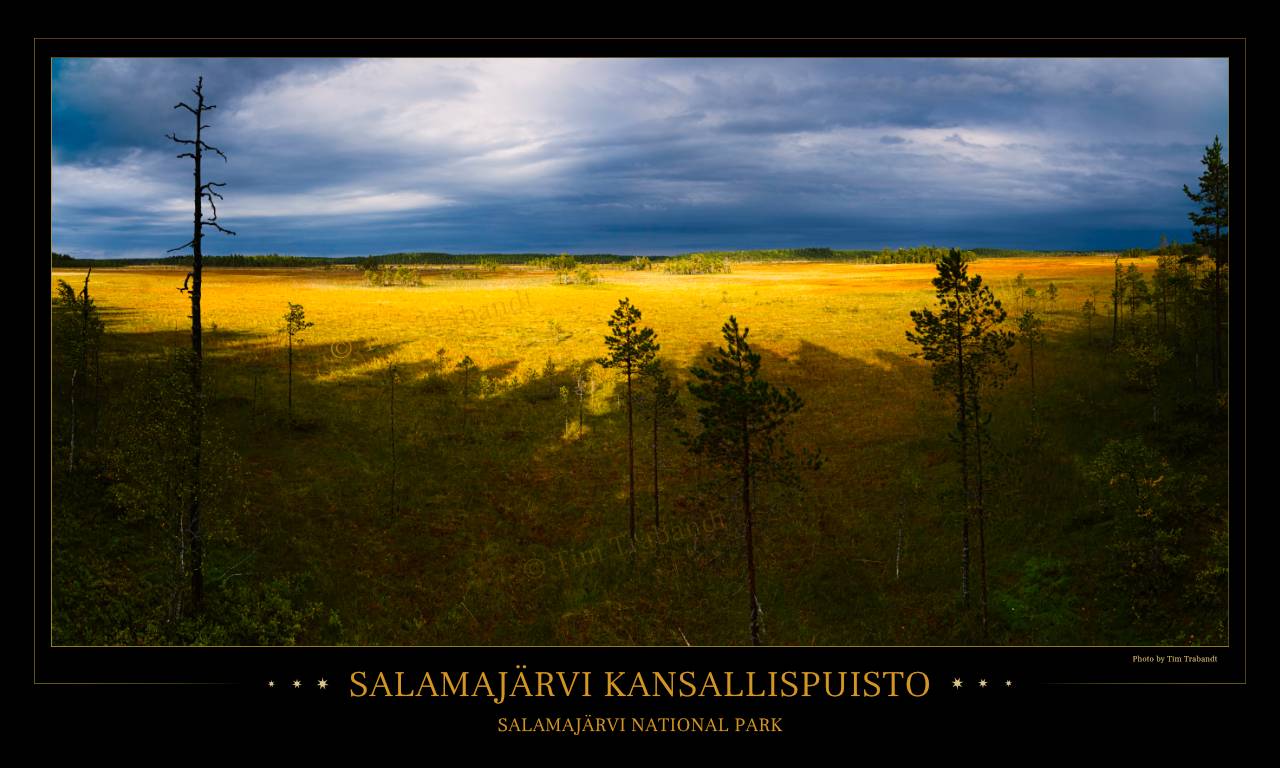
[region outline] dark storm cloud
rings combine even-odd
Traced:
[[[210,243],[214,251],[352,254],[401,250],[670,252],[695,249],[789,246],[880,247],[926,242],[1064,248],[1123,247],[1156,240],[1161,233],[1187,240],[1186,203],[1180,184],[1195,184],[1202,147],[1227,128],[1226,62],[1205,60],[803,60],[263,60],[75,60],[55,62],[52,74],[53,247],[81,255],[153,255],[189,238],[189,166],[162,135],[189,133],[189,115],[172,104],[187,99],[198,72],[213,103],[209,139],[231,158],[207,164],[209,177],[228,182],[221,216],[242,234]]]

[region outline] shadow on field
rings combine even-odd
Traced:
[[[288,356],[281,337],[220,329],[205,336],[209,424],[243,460],[244,504],[227,510],[235,541],[209,553],[214,562],[253,556],[255,579],[290,577],[303,585],[297,599],[322,603],[330,624],[304,627],[298,642],[425,645],[500,644],[744,644],[749,642],[737,484],[728,473],[690,455],[665,423],[658,432],[661,530],[654,527],[652,426],[642,398],[635,412],[637,550],[625,545],[629,514],[625,407],[617,397],[621,378],[592,365],[596,390],[579,399],[576,373],[554,365],[522,373],[516,359],[463,373],[457,366],[466,349],[445,349],[425,359],[398,361],[406,346],[364,339],[294,346],[293,417],[288,416]],[[958,605],[960,516],[947,403],[933,390],[928,365],[881,349],[856,359],[804,339],[788,357],[760,347],[762,379],[795,390],[805,402],[789,430],[792,447],[821,451],[827,463],[792,486],[762,481],[756,492],[756,549],[766,642],[771,644],[877,645],[973,642],[970,614]],[[122,398],[139,370],[190,344],[184,332],[110,333],[111,364],[106,376]],[[1005,566],[1004,555],[1028,529],[1014,508],[994,502],[989,537],[993,590],[1017,582],[1019,561]],[[682,427],[696,433],[698,403],[688,393],[689,369],[674,370],[686,414]],[[997,420],[1020,420],[1013,402],[1000,402]],[[719,339],[699,349],[699,366],[719,348]],[[993,473],[1015,453],[992,454]],[[1067,465],[1058,481],[1078,479]],[[393,401],[389,363],[397,372]]]

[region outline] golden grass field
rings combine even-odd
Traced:
[[[685,276],[604,266],[595,285],[557,285],[549,273],[510,266],[475,279],[453,279],[445,269],[424,269],[421,287],[370,287],[354,268],[205,270],[203,306],[210,415],[245,462],[245,496],[221,561],[249,556],[258,577],[299,575],[304,599],[320,603],[341,629],[302,629],[300,642],[402,644],[740,644],[748,640],[733,508],[706,469],[664,434],[664,511],[670,526],[701,524],[710,532],[677,561],[652,554],[638,567],[608,553],[626,524],[625,421],[609,391],[618,380],[597,368],[592,376],[605,385],[591,398],[582,435],[557,393],[565,367],[603,355],[607,319],[623,296],[638,306],[679,377],[721,343],[720,327],[731,314],[747,327],[768,381],[793,387],[806,402],[790,438],[795,446],[821,449],[829,459],[802,495],[766,492],[758,545],[768,641],[777,644],[926,644],[964,638],[958,607],[958,528],[946,496],[954,476],[948,407],[905,338],[911,310],[933,305],[934,265],[736,264],[731,274]],[[1036,373],[1046,425],[1061,427],[1038,463],[1025,460],[1028,384],[1023,370],[992,401],[1003,480],[992,479],[992,592],[1016,592],[1028,557],[1050,557],[1071,565],[1074,624],[1042,631],[1008,621],[1002,642],[1098,642],[1108,640],[1109,624],[1087,612],[1099,589],[1086,536],[1061,533],[1080,482],[1071,462],[1143,415],[1143,405],[1127,403],[1084,335],[1080,304],[1097,288],[1096,337],[1108,337],[1111,255],[977,260],[969,268],[1007,300],[1018,273],[1042,294],[1051,281],[1060,290],[1056,303],[1045,304],[1047,344],[1037,352]],[[164,348],[189,348],[189,301],[180,291],[184,268],[95,269],[89,289],[109,324],[104,366],[129,367]],[[425,387],[439,349],[452,365],[468,354],[493,385],[484,397],[472,392],[469,434],[462,434],[457,377],[444,392]],[[282,418],[286,359],[281,329],[288,302],[301,304],[314,327],[303,332],[295,366],[295,409],[308,428],[294,431]],[[397,502],[389,514],[387,363],[397,365]],[[648,439],[643,420],[637,426],[639,519],[650,521]],[[901,575],[893,568],[899,514],[909,530]],[[80,286],[83,272],[54,270],[51,278]]]
[[[315,327],[304,334],[306,343],[321,346],[350,341],[378,347],[397,346],[396,359],[409,363],[431,358],[440,347],[465,351],[482,367],[513,363],[540,368],[548,357],[559,362],[599,356],[606,318],[624,295],[645,312],[644,321],[657,331],[664,354],[680,366],[692,361],[707,341],[719,341],[719,327],[730,313],[752,328],[758,347],[788,358],[806,341],[874,365],[884,353],[906,356],[911,350],[903,335],[909,324],[907,313],[932,301],[932,264],[870,265],[819,263],[737,264],[732,274],[686,276],[603,268],[599,285],[559,286],[544,272],[506,269],[495,277],[479,280],[446,279],[447,270],[425,269],[423,287],[369,287],[355,269],[205,270],[203,308],[206,328],[252,335],[244,344],[257,345],[278,336],[287,301],[302,304]],[[103,309],[120,311],[110,330],[123,333],[188,332],[186,295],[178,292],[186,268],[131,268],[98,270],[90,282],[94,298]],[[1108,289],[1113,264],[1107,254],[1069,258],[979,260],[970,267],[1001,295],[1019,272],[1040,288],[1053,281],[1062,292],[1050,313],[1050,322],[1074,323],[1090,285]],[[79,286],[83,271],[53,270],[51,286],[61,278]],[[344,366],[325,375],[360,375],[361,367]],[[555,322],[572,337],[558,341],[549,324]]]

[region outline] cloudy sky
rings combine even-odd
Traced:
[[[207,252],[357,255],[397,251],[670,253],[702,249],[819,246],[862,248],[937,245],[1085,249],[1156,245],[1160,234],[1190,240],[1184,184],[1195,186],[1205,145],[1221,134],[1229,158],[1227,60],[594,59],[294,60],[56,59],[51,78],[52,249],[83,257],[152,257],[191,238],[191,167],[165,133],[192,134],[191,114],[173,108],[203,74],[210,112],[206,138],[229,156],[206,161],[206,179],[227,182],[219,218],[239,236],[209,235]]]

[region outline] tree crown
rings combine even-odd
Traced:
[[[654,359],[661,346],[655,342],[655,332],[649,327],[640,328],[638,324],[642,316],[640,310],[629,302],[629,298],[622,298],[608,321],[611,333],[605,336],[605,343],[609,353],[596,361],[604,368],[621,368],[628,376],[634,371],[641,370]]]
[[[936,388],[949,392],[962,386],[972,393],[980,381],[998,385],[1016,370],[1016,365],[1008,360],[1008,352],[1015,342],[1014,332],[1000,328],[1008,314],[979,275],[969,276],[966,263],[958,250],[952,250],[936,264],[938,275],[932,282],[936,290],[938,312],[928,308],[910,312],[916,330],[906,332],[907,340],[921,348],[911,356],[924,359],[933,364],[933,380]]]
[[[289,312],[284,316],[285,326],[284,331],[291,337],[295,336],[305,330],[314,326],[314,323],[306,320],[303,305],[288,302]]]
[[[697,410],[702,432],[685,441],[692,452],[708,455],[725,463],[737,464],[746,449],[755,457],[769,457],[779,448],[788,419],[804,406],[803,400],[789,387],[782,391],[759,377],[761,357],[752,350],[747,340],[749,329],[740,329],[736,317],[731,316],[721,329],[726,344],[705,360],[709,368],[693,367],[689,371],[698,381],[689,383],[689,390],[702,404]]]
[[[1198,192],[1192,192],[1187,185],[1183,186],[1184,193],[1194,202],[1199,204],[1199,209],[1188,214],[1189,219],[1197,228],[1192,232],[1195,242],[1211,249],[1220,263],[1225,262],[1225,242],[1229,225],[1229,164],[1222,159],[1223,148],[1219,137],[1215,136],[1214,143],[1206,149],[1201,161],[1205,168],[1198,180]]]

